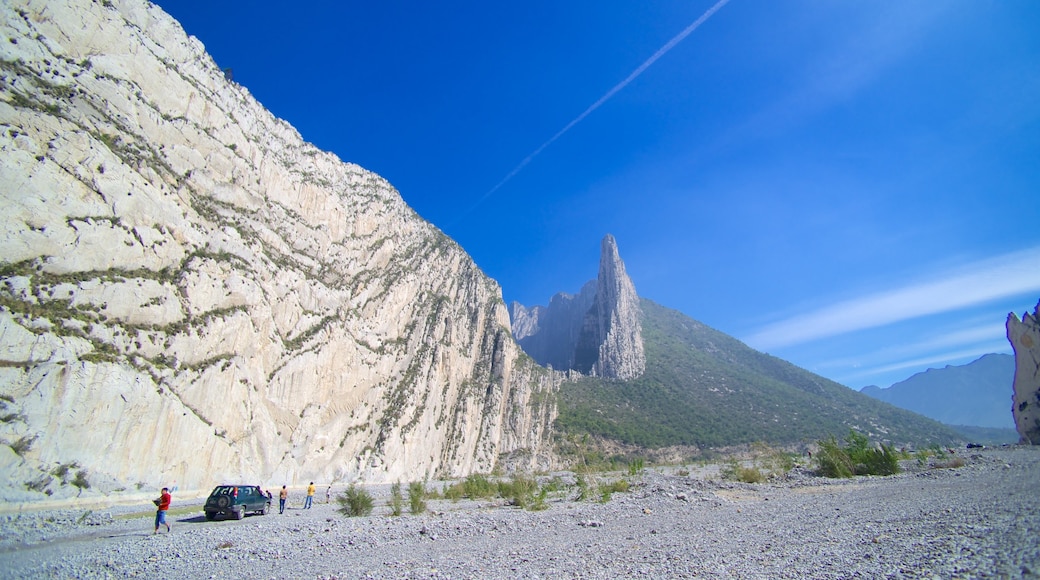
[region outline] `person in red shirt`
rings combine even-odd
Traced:
[[[168,533],[171,531],[171,527],[166,521],[166,514],[169,508],[172,499],[167,487],[161,489],[161,494],[158,499],[153,500],[157,507],[157,511],[155,521],[155,529],[154,534],[158,533],[160,525],[165,525]]]

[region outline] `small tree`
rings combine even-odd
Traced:
[[[425,483],[417,481],[418,482],[410,482],[408,489],[408,495],[411,513],[417,515],[425,512],[427,508],[425,500],[426,494]]]
[[[363,489],[359,488],[354,484],[351,484],[345,492],[337,497],[337,501],[340,506],[337,510],[344,515],[354,517],[370,515],[373,509],[374,501],[371,495]]]
[[[396,516],[400,516],[402,513],[403,499],[400,482],[395,482],[390,489],[391,496],[389,504],[391,511],[391,515]]]

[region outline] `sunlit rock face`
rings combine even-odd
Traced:
[[[575,370],[584,374],[608,378],[629,379],[640,376],[645,369],[645,356],[642,335],[642,316],[638,296],[621,260],[614,237],[608,234],[601,243],[601,258],[597,279],[586,284],[578,295],[556,294],[547,308],[536,306],[528,309],[515,302],[511,309],[513,333],[525,351],[540,363],[561,370]]]
[[[1021,442],[1040,446],[1040,302],[1032,314],[1024,313],[1021,319],[1014,313],[1009,313],[1006,325],[1007,335],[1015,354],[1015,370],[1013,404],[1012,411]]]
[[[523,355],[512,337],[499,286],[483,274],[460,247],[412,211],[385,179],[304,142],[297,131],[265,110],[245,88],[228,81],[200,44],[155,5],[141,0],[11,0],[0,5],[0,346],[0,469],[6,475],[0,498],[10,501],[157,487],[176,482],[180,489],[205,489],[223,480],[278,485],[310,481],[409,481],[489,470],[505,457],[515,466],[546,466],[550,460],[547,434],[555,415],[554,378]]]

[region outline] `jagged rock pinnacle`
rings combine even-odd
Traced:
[[[1013,402],[1012,411],[1021,442],[1040,446],[1040,302],[1032,315],[1024,313],[1021,321],[1015,313],[1009,313],[1006,325],[1007,335],[1015,354],[1015,370]]]
[[[628,379],[640,376],[645,368],[645,357],[642,338],[641,313],[638,296],[621,260],[614,236],[607,234],[602,241],[598,278],[586,284],[578,295],[556,294],[546,309],[538,306],[528,309],[516,303],[511,310],[514,336],[529,355],[540,363],[561,370],[571,369],[590,375],[608,378]]]

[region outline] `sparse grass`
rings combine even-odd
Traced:
[[[959,468],[964,466],[965,462],[962,458],[958,457],[954,457],[949,460],[935,463],[932,467],[941,469],[950,468]]]
[[[720,474],[723,479],[748,483],[760,483],[766,480],[766,475],[756,466],[746,466],[734,459],[720,469]]]
[[[344,515],[352,517],[366,516],[371,514],[374,504],[374,498],[366,491],[358,487],[352,483],[345,492],[336,497],[340,506],[337,510]]]
[[[756,443],[751,446],[751,466],[732,458],[721,470],[720,474],[725,479],[749,483],[760,483],[772,478],[785,476],[792,468],[794,464],[793,458],[787,453],[763,443]]]

